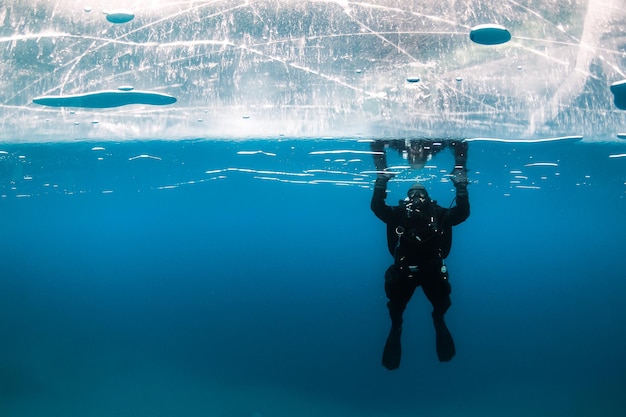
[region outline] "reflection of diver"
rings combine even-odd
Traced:
[[[451,289],[448,279],[448,272],[444,261],[450,252],[452,240],[452,227],[466,220],[470,213],[470,208],[467,187],[468,183],[465,164],[467,153],[467,143],[463,142],[449,143],[454,152],[456,164],[452,172],[452,181],[456,189],[456,205],[449,208],[443,208],[430,198],[424,186],[416,183],[408,190],[407,197],[396,206],[389,206],[385,203],[387,183],[394,175],[380,170],[376,180],[371,207],[376,216],[386,223],[388,248],[394,259],[394,264],[389,267],[385,274],[385,290],[388,300],[387,304],[391,321],[391,329],[384,348],[382,364],[388,369],[392,370],[399,367],[401,355],[401,336],[404,311],[416,288],[420,286],[433,307],[432,317],[436,333],[436,349],[440,361],[450,361],[455,354],[454,342],[444,320],[444,315],[451,304],[450,297]],[[377,149],[373,158],[380,159],[381,155]]]
[[[421,169],[438,153],[447,147],[451,148],[455,158],[455,167],[465,167],[467,159],[467,143],[460,140],[409,139],[408,139],[406,140],[377,140],[371,143],[371,147],[374,152],[374,161],[377,170],[382,171],[387,170],[385,147],[396,150],[409,164],[413,169]]]

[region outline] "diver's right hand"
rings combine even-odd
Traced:
[[[378,190],[386,190],[388,181],[395,175],[393,173],[387,172],[379,172],[377,176],[377,178],[375,182],[375,189]]]

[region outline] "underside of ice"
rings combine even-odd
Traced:
[[[626,79],[626,11],[621,0],[593,1],[422,0],[308,1],[295,0],[137,1],[129,11],[111,13],[129,6],[122,1],[93,2],[87,8],[84,1],[6,0],[0,8],[0,141],[152,138],[173,139],[203,137],[425,137],[508,137],[532,139],[580,134],[586,138],[614,139],[626,124],[626,116],[610,86]],[[142,102],[111,108],[45,107],[32,101],[37,98],[75,96],[115,90],[121,85],[132,85],[138,90],[176,98],[176,103],[156,107]],[[471,29],[481,25],[499,25],[511,34],[510,41],[496,45],[479,44],[470,40]]]

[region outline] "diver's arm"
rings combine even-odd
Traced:
[[[449,217],[450,221],[453,226],[458,224],[464,221],[470,216],[470,210],[469,197],[466,189],[464,193],[459,193],[457,190],[456,205],[450,209]]]
[[[377,217],[386,222],[393,217],[393,209],[385,203],[387,186],[388,181],[392,178],[392,174],[379,174],[377,177],[371,202],[371,209]]]
[[[450,222],[454,226],[466,220],[470,214],[470,210],[469,197],[467,188],[469,183],[465,169],[460,169],[454,168],[452,180],[456,190],[456,205],[451,208],[449,215]]]

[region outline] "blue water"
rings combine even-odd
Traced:
[[[471,143],[469,152],[471,217],[456,229],[449,261],[453,305],[446,317],[457,346],[457,356],[449,363],[437,362],[429,304],[418,289],[406,312],[401,369],[390,373],[379,363],[389,324],[383,289],[383,274],[391,260],[386,248],[384,225],[369,210],[374,168],[366,143],[339,140],[216,141],[38,144],[2,145],[0,156],[0,335],[0,415],[4,417],[240,417],[571,416],[626,416],[626,308],[626,259],[622,240],[626,233],[626,158],[608,156],[624,153],[626,143],[565,143],[531,144]],[[390,204],[401,198],[417,174],[441,205],[448,206],[454,197],[451,184],[440,179],[453,167],[448,153],[437,155],[423,171],[405,170],[390,183]],[[389,163],[404,164],[395,153]]]

